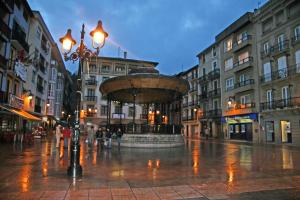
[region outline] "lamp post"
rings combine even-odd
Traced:
[[[87,48],[87,47],[84,43],[85,27],[84,23],[82,26],[80,42],[79,46],[77,47],[75,51],[71,53],[72,47],[77,43],[72,37],[71,33],[71,29],[68,29],[66,35],[59,39],[62,44],[62,50],[64,57],[65,62],[70,60],[74,62],[78,60],[79,64],[77,84],[77,89],[76,93],[80,94],[77,98],[77,108],[75,112],[75,130],[71,142],[71,152],[70,165],[68,169],[68,175],[73,177],[77,177],[82,175],[82,168],[79,163],[80,149],[79,139],[80,133],[80,127],[79,122],[80,114],[79,110],[80,110],[81,92],[81,75],[83,68],[83,62],[88,61],[93,57],[99,56],[100,49],[105,45],[105,39],[109,36],[102,27],[102,22],[98,20],[98,25],[94,30],[89,33],[92,38],[92,45],[95,50],[93,51]]]

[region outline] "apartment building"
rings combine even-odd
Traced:
[[[300,57],[300,1],[294,0],[290,0],[286,1],[282,0],[272,0],[255,12],[255,20],[257,33],[258,64],[259,68],[258,72],[260,77],[260,117],[262,141],[269,143],[288,143],[300,145]]]
[[[28,40],[30,45],[29,52],[29,57],[31,61],[27,68],[27,79],[24,86],[25,90],[30,91],[32,99],[29,105],[26,110],[43,119],[44,123],[48,121],[47,115],[48,113],[53,117],[54,111],[54,100],[55,96],[54,89],[50,88],[50,94],[48,91],[48,81],[50,77],[50,86],[54,86],[57,73],[55,67],[51,64],[52,48],[55,44],[50,32],[47,27],[39,11],[33,11],[33,16],[30,20],[29,38]],[[53,60],[53,64],[54,64],[55,60]]]
[[[85,62],[84,67],[81,78],[82,80],[82,85],[81,95],[82,99],[81,103],[80,120],[80,124],[85,127],[88,125],[93,125],[94,127],[103,126],[107,124],[109,119],[110,124],[121,124],[119,123],[127,124],[132,122],[133,118],[133,114],[135,113],[135,123],[140,124],[147,122],[147,111],[146,107],[142,105],[136,106],[136,112],[134,112],[133,104],[130,104],[118,102],[112,102],[110,110],[108,110],[108,104],[107,99],[103,98],[99,90],[101,82],[105,80],[113,77],[127,75],[130,71],[139,68],[148,67],[155,68],[159,63],[139,60],[127,59],[124,53],[124,58],[102,57],[93,58],[89,63]]]
[[[0,3],[0,47],[0,86],[1,102],[0,117],[1,131],[13,131],[22,129],[24,130],[26,126],[26,119],[35,119],[34,117],[24,111],[25,101],[24,96],[26,92],[23,89],[23,84],[26,80],[26,68],[25,70],[26,58],[28,57],[29,53],[28,34],[30,26],[30,18],[34,16],[27,1],[15,0],[17,1],[5,0],[1,0]]]
[[[227,139],[243,140],[256,142],[260,141],[260,130],[258,114],[259,114],[259,88],[258,71],[259,71],[257,63],[256,32],[253,13],[248,12],[241,17],[216,36],[216,42],[220,48],[220,59],[221,91],[222,121],[224,138]]]
[[[200,131],[203,136],[205,127],[208,127],[210,132],[210,137],[222,137],[221,132],[221,117],[222,113],[221,106],[221,100],[220,67],[220,52],[219,48],[217,44],[213,44],[201,52],[197,55],[199,62],[198,68],[199,72],[198,86],[199,90],[198,97],[199,102],[198,103],[199,107],[197,111],[198,113],[200,124]]]
[[[181,73],[178,75],[179,77],[189,81],[190,87],[190,89],[188,93],[184,96],[183,95],[182,104],[182,117],[181,117],[183,128],[184,126],[184,134],[186,137],[199,138],[200,136],[200,126],[198,118],[198,65],[195,65],[195,66],[191,68],[186,71]]]

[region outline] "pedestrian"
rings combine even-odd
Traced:
[[[106,135],[105,135],[107,143],[107,148],[111,148],[111,133],[109,129],[106,130]]]
[[[118,128],[116,135],[117,135],[118,148],[120,148],[121,138],[123,134],[121,130],[121,128]]]
[[[56,147],[58,148],[60,144],[61,132],[61,126],[59,123],[56,127],[56,132],[55,130],[56,134]]]
[[[207,141],[208,140],[209,134],[209,128],[207,127],[206,126],[204,131],[205,135]]]
[[[100,144],[101,146],[101,141],[103,137],[103,133],[101,128],[99,127],[97,131],[96,132],[96,137],[97,145]]]
[[[95,135],[94,130],[94,126],[91,126],[89,130],[88,131],[88,143],[89,147],[92,147],[94,143],[94,139]]]
[[[71,132],[68,126],[66,127],[64,127],[62,132],[64,140],[64,148],[68,149],[66,148],[68,148],[69,139],[71,135]]]

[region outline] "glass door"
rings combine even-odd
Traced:
[[[291,143],[292,141],[291,129],[290,125],[290,121],[281,121],[281,133],[282,143]]]

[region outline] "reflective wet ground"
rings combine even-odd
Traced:
[[[66,173],[69,163],[69,149],[55,148],[54,140],[48,140],[41,142],[37,139],[33,146],[25,146],[9,144],[1,144],[0,149],[0,199],[140,199],[244,199],[278,199],[283,200],[300,199],[300,148],[274,145],[254,145],[246,143],[216,141],[212,140],[199,140],[187,141],[185,147],[179,148],[157,149],[116,148],[108,149],[94,148],[89,150],[86,144],[82,142],[80,159],[83,169],[83,177],[76,180],[68,177]]]

